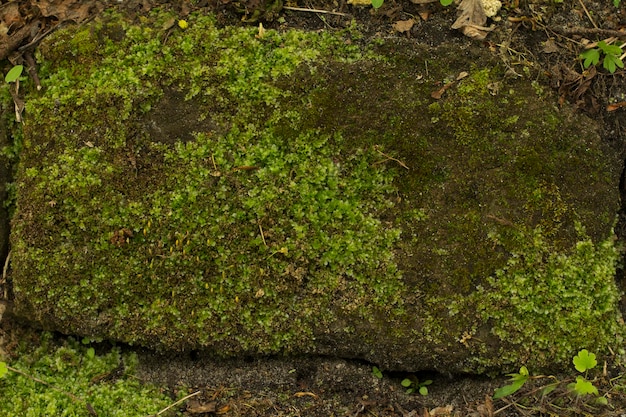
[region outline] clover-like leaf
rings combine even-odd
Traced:
[[[372,372],[373,376],[379,379],[382,379],[383,377],[382,371],[377,367],[375,365],[372,369]]]
[[[582,349],[573,359],[573,363],[577,371],[581,372],[581,373],[593,368],[597,365],[596,355],[592,353],[589,353],[586,349]]]
[[[617,56],[621,55],[622,51],[620,47],[616,45],[608,44],[604,41],[600,41],[597,45],[606,55],[617,55]]]
[[[581,53],[580,58],[584,60],[583,64],[584,68],[587,68],[598,63],[600,59],[600,54],[599,49],[590,49],[585,51]]]
[[[591,394],[598,395],[598,391],[596,387],[589,381],[581,376],[576,377],[576,382],[574,386],[574,391],[579,395],[584,395]]]
[[[603,63],[603,67],[613,74],[615,72],[617,67],[621,68],[625,67],[623,62],[620,58],[619,56],[611,55],[607,54],[604,58]]]
[[[383,3],[384,0],[371,0],[371,3],[375,10],[381,7]]]

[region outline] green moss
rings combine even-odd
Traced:
[[[141,384],[133,374],[138,361],[134,354],[123,354],[117,349],[95,354],[95,350],[79,343],[70,338],[60,346],[53,344],[49,334],[44,334],[40,347],[23,347],[18,359],[9,363],[11,367],[32,377],[10,371],[0,381],[0,394],[3,400],[0,406],[0,414],[8,416],[20,416],[31,417],[68,415],[75,416],[94,416],[89,407],[98,415],[117,416],[142,416],[151,415],[168,406],[173,401],[155,387]],[[37,382],[31,378],[36,378],[46,383]]]
[[[557,253],[538,229],[525,235],[523,251],[513,253],[506,266],[498,271],[468,299],[462,301],[476,306],[483,321],[491,324],[491,332],[500,339],[500,363],[512,366],[523,362],[533,367],[565,363],[579,350],[585,348],[595,352],[605,353],[608,346],[614,348],[621,345],[624,335],[623,321],[616,308],[619,297],[614,278],[620,252],[612,239],[595,244],[581,233],[581,240],[567,253]],[[460,311],[466,309],[457,305],[453,309]],[[485,365],[481,359],[475,358],[476,362]],[[488,366],[495,366],[491,361]]]
[[[508,321],[511,309],[532,308],[532,299],[541,297],[541,284],[514,304],[505,304],[506,292],[531,270],[541,271],[532,279],[563,280],[563,286],[550,285],[554,297],[579,290],[584,259],[579,247],[593,254],[590,265],[603,265],[598,315],[569,315],[557,324],[567,327],[579,319],[599,351],[613,340],[616,327],[594,325],[617,307],[607,278],[614,267],[614,253],[600,245],[610,234],[617,205],[618,158],[600,146],[591,128],[570,123],[569,116],[538,99],[534,86],[506,80],[497,65],[484,70],[473,66],[469,76],[446,90],[442,99],[432,100],[431,93],[459,72],[453,67],[470,68],[456,47],[440,48],[425,70],[424,59],[432,50],[385,44],[376,53],[345,41],[358,39],[353,29],[338,33],[267,32],[260,39],[256,28],[217,28],[212,16],[191,17],[188,30],[164,31],[167,14],[158,14],[138,28],[112,15],[80,33],[102,53],[84,56],[80,66],[63,54],[74,31],[60,32],[41,49],[47,90],[41,97],[30,97],[19,185],[18,211],[13,223],[14,292],[21,312],[44,321],[51,317],[62,331],[177,349],[206,347],[223,355],[284,352],[317,352],[319,339],[342,338],[346,347],[332,345],[329,353],[376,358],[389,356],[387,368],[402,363],[438,364],[468,371],[529,361],[518,320]],[[538,367],[566,361],[584,340],[546,326],[543,313],[532,311],[523,317],[536,342]],[[557,348],[553,333],[570,339]],[[590,237],[578,234],[575,224],[584,224]],[[549,314],[572,310],[568,303]],[[597,201],[616,202],[599,208]],[[455,352],[442,359],[440,351]]]
[[[300,65],[332,52],[347,60],[361,49],[345,46],[338,48],[340,37],[292,31],[282,34],[270,30],[259,40],[254,29],[216,29],[210,16],[191,20],[188,31],[171,34],[165,47],[153,27],[124,27],[125,37],[94,66],[93,74],[69,74],[72,62],[61,61],[47,80],[52,86],[44,97],[28,103],[38,109],[59,101],[61,114],[76,105],[86,106],[81,118],[61,123],[63,135],[56,135],[55,152],[49,152],[50,142],[30,144],[21,192],[31,196],[20,204],[24,215],[29,206],[40,213],[37,222],[16,220],[14,248],[19,254],[19,269],[40,276],[39,286],[16,280],[15,292],[33,295],[32,304],[54,306],[54,315],[67,320],[80,310],[113,337],[131,342],[153,340],[164,346],[186,345],[190,331],[202,346],[235,339],[239,349],[268,353],[305,346],[313,340],[313,329],[332,321],[330,302],[343,299],[345,314],[366,318],[371,306],[384,310],[398,306],[401,284],[391,249],[399,231],[385,227],[375,214],[390,209],[391,175],[381,167],[372,168],[377,154],[372,150],[340,151],[341,135],[330,136],[311,129],[287,133],[282,126],[298,123],[299,114],[276,109],[279,99],[291,93],[274,85],[274,81],[295,71]],[[159,88],[172,84],[186,92],[187,100],[199,96],[200,118],[212,118],[211,107],[234,109],[233,114],[222,113],[214,123],[224,128],[221,134],[209,131],[198,133],[191,142],[172,137],[149,138],[134,132],[130,118],[140,102],[158,106]],[[110,102],[119,103],[118,112],[97,121],[100,107],[110,108]],[[33,111],[34,126],[48,119],[49,113]],[[108,25],[99,23],[93,31],[94,41]],[[91,261],[83,262],[76,257],[88,252]],[[258,122],[259,115],[269,115],[268,122]],[[49,50],[67,37],[62,33]]]

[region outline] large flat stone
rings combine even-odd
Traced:
[[[210,17],[189,19],[190,28],[166,33],[163,23],[171,17],[154,15],[153,20],[138,28],[115,16],[56,33],[42,48],[43,93],[28,96],[23,148],[17,180],[17,210],[12,225],[12,277],[16,312],[46,327],[87,337],[111,339],[162,349],[196,349],[223,356],[282,354],[321,354],[369,360],[387,369],[464,371],[507,370],[524,364],[538,368],[568,366],[572,355],[584,347],[601,355],[620,340],[622,328],[614,277],[617,256],[611,231],[619,205],[618,183],[621,166],[616,154],[602,143],[593,120],[556,106],[554,98],[537,83],[509,78],[487,52],[460,39],[436,48],[396,40],[365,48],[353,28],[340,33],[267,32],[260,37],[257,29],[216,28]],[[470,75],[455,82],[461,71]]]

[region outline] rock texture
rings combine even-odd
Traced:
[[[204,351],[221,357],[278,354],[320,354],[368,360],[386,369],[480,372],[515,369],[524,364],[540,369],[568,366],[572,355],[583,347],[602,355],[621,340],[622,328],[614,277],[617,254],[611,230],[619,205],[619,159],[600,140],[593,121],[556,106],[553,98],[539,84],[508,78],[496,61],[463,40],[435,48],[404,42],[362,42],[353,27],[340,33],[264,32],[254,29],[216,28],[211,17],[189,19],[189,29],[166,32],[168,15],[156,15],[140,28],[114,16],[55,34],[42,48],[42,78],[46,91],[28,97],[23,149],[17,179],[17,209],[12,225],[12,280],[17,312],[49,328],[96,339],[111,339],[163,349]]]

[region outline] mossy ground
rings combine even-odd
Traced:
[[[175,401],[163,393],[157,387],[141,384],[134,374],[138,363],[136,354],[122,354],[118,348],[95,348],[70,338],[60,343],[54,340],[51,334],[45,332],[35,345],[28,346],[24,339],[17,352],[19,359],[8,362],[10,369],[0,380],[0,394],[3,400],[0,406],[0,415],[32,417],[49,416],[129,416],[143,417],[157,413]]]
[[[572,124],[570,114],[546,104],[546,97],[529,83],[509,81],[497,67],[486,69],[476,62],[486,56],[477,50],[469,59],[453,48],[432,49],[391,42],[365,47],[354,27],[339,33],[278,32],[236,28],[217,29],[211,16],[189,18],[188,30],[171,29],[171,15],[155,14],[139,28],[113,15],[83,28],[63,30],[41,48],[42,75],[47,87],[43,95],[30,94],[19,175],[17,213],[13,223],[13,287],[21,312],[66,332],[168,348],[208,348],[221,355],[317,352],[359,357],[393,368],[429,368],[477,371],[528,364],[537,367],[561,366],[581,347],[602,353],[620,341],[614,277],[616,254],[610,234],[617,207],[617,160],[585,123]],[[554,304],[541,312],[531,307],[540,295]],[[432,91],[454,81],[441,100],[431,98]],[[520,297],[507,298],[520,285],[525,289]],[[466,79],[455,81],[460,69],[470,72]]]

